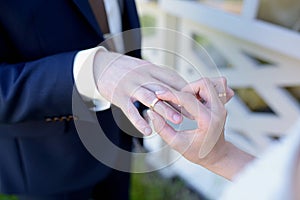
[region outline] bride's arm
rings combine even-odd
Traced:
[[[158,114],[152,111],[147,112],[155,130],[169,145],[189,160],[206,168],[213,172],[222,176],[230,180],[238,173],[251,161],[255,158],[254,157],[238,148],[224,139],[224,126],[226,119],[226,110],[223,103],[227,102],[232,96],[233,92],[228,90],[227,85],[224,87],[226,91],[226,99],[221,99],[225,96],[220,94],[216,86],[216,84],[208,79],[202,79],[201,81],[195,82],[187,86],[191,89],[184,89],[184,92],[178,92],[167,89],[157,92],[157,97],[161,100],[182,106],[198,124],[197,128],[193,130],[187,130],[179,131],[175,130]]]

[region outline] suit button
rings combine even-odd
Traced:
[[[46,118],[45,121],[48,122],[52,122],[53,121],[52,118]]]
[[[71,115],[67,115],[69,116],[55,117],[51,117],[53,118],[49,117],[45,118],[45,121],[48,122],[60,122],[67,121],[78,120],[78,117]]]

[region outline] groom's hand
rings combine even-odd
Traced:
[[[161,88],[166,88],[179,91],[187,84],[185,80],[174,71],[170,69],[160,67],[146,61],[116,53],[100,51],[102,52],[97,53],[94,60],[94,75],[99,93],[110,102],[120,108],[135,127],[141,132],[146,135],[150,135],[152,131],[151,127],[139,113],[134,104],[135,101],[139,101],[146,106],[150,107],[162,116],[172,122],[177,124],[182,122],[182,116],[178,111],[162,101],[157,102],[157,98],[155,92],[161,90]]]

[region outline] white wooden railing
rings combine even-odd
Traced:
[[[288,129],[292,127],[300,116],[299,96],[300,80],[300,33],[289,29],[260,20],[256,19],[257,10],[259,6],[259,0],[244,0],[240,14],[229,12],[203,4],[198,1],[168,0],[159,0],[158,4],[143,0],[137,1],[139,13],[142,17],[149,16],[155,21],[154,27],[161,27],[151,34],[145,34],[143,42],[144,52],[144,57],[158,64],[170,66],[174,68],[188,80],[194,80],[204,76],[215,76],[222,75],[227,77],[229,86],[237,90],[237,94],[227,106],[228,112],[228,119],[226,127],[226,137],[238,146],[255,155],[259,155],[273,141],[285,135]],[[228,182],[204,169],[181,158],[165,170],[169,174],[181,176],[193,187],[214,200],[218,196]],[[155,150],[164,144],[156,135],[145,140],[146,146],[149,150]],[[212,62],[206,61],[208,57],[201,47],[197,46],[193,39],[205,41],[204,46],[219,68],[211,68]],[[161,158],[150,162],[153,164],[165,161],[178,155],[170,151],[168,155],[163,154]],[[250,105],[254,102],[264,103],[264,112],[257,110]],[[183,127],[191,125],[186,122]],[[246,98],[252,94],[251,100]],[[169,29],[178,31],[174,33]]]

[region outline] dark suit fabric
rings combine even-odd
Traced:
[[[102,33],[95,20],[87,0],[0,0],[0,135],[0,193],[5,193],[39,195],[48,195],[65,193],[88,188],[117,172],[102,164],[91,156],[82,144],[79,138],[73,121],[66,121],[46,122],[45,119],[72,115],[72,96],[74,83],[73,76],[73,63],[74,57],[78,51],[94,47],[103,40]],[[109,138],[116,144],[127,150],[131,149],[131,138],[120,131],[115,123],[110,110],[97,112],[99,122]],[[123,25],[123,30],[139,28],[139,23],[135,5],[133,0],[124,0],[122,13]],[[129,53],[133,56],[140,57],[140,50]],[[136,41],[140,43],[139,36]],[[124,179],[128,180],[128,174]]]

